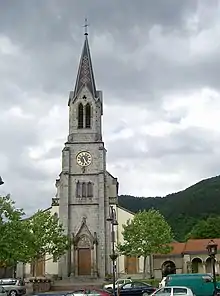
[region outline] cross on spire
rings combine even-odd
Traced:
[[[89,19],[85,18],[85,24],[82,26],[85,28],[85,32],[84,35],[87,36],[88,34],[88,29],[89,23],[88,25],[88,20]]]

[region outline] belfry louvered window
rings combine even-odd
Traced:
[[[77,181],[76,186],[76,197],[79,198],[92,198],[93,196],[93,185],[95,185],[91,182],[81,182]]]
[[[84,114],[84,108],[82,103],[81,102],[78,106],[78,128],[81,128],[79,129],[83,128]]]
[[[85,121],[86,125],[85,123],[86,128],[91,128],[91,106],[88,102],[85,107],[85,119],[86,123]]]

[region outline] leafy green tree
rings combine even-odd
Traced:
[[[28,263],[29,262],[35,262],[42,259],[45,260],[45,254],[52,256],[47,258],[48,259],[52,258],[56,260],[60,258],[70,246],[70,239],[64,234],[64,230],[57,217],[53,215],[48,211],[39,211],[31,217],[27,219],[24,219],[24,213],[22,209],[16,208],[15,203],[10,197],[10,194],[5,197],[0,197],[0,265],[5,267],[14,265],[18,262]]]
[[[39,211],[33,215],[28,221],[29,225],[30,233],[27,243],[29,250],[29,256],[30,260],[35,262],[41,260],[45,260],[45,256],[49,255],[47,259],[48,260],[52,258],[57,261],[66,251],[70,246],[70,241],[67,235],[64,234],[63,226],[59,223],[59,219],[55,215],[51,215],[51,211]]]
[[[193,227],[191,231],[187,236],[186,238],[189,239],[189,238],[196,239],[220,238],[220,227],[219,229],[220,221],[220,216],[215,216],[217,217],[210,217],[206,219],[202,220],[201,220]]]
[[[171,251],[170,243],[173,239],[173,236],[171,228],[159,211],[153,209],[148,210],[150,211],[145,211],[139,212],[135,215],[133,219],[127,221],[126,225],[123,225],[123,234],[124,242],[123,244],[119,244],[118,249],[120,253],[129,256],[144,256],[144,277],[146,274],[146,260],[149,255],[151,259],[151,256],[156,253],[165,254]],[[150,269],[152,273],[152,268],[150,268]]]
[[[11,200],[10,195],[4,197],[0,197],[0,263],[5,266],[10,266],[15,265],[17,261],[21,261],[25,262],[29,259],[27,244],[26,246],[26,241],[29,233],[28,224],[26,221],[22,221],[24,214],[23,210],[15,208],[15,202]]]

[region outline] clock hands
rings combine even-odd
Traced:
[[[81,162],[85,165],[88,165],[89,163],[83,155],[82,159],[83,161]]]
[[[78,153],[76,157],[76,162],[77,160],[78,165],[82,166],[86,167],[84,166],[89,166],[91,164],[92,158],[89,152],[85,151],[82,151]]]

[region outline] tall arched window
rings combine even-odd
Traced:
[[[89,182],[87,184],[87,196],[89,197],[93,197],[93,183]]]
[[[91,106],[88,102],[86,105],[86,128],[91,128]]]
[[[79,198],[81,197],[81,183],[78,181],[76,184],[76,197]]]
[[[82,197],[85,198],[86,198],[87,194],[87,193],[86,190],[87,192],[86,188],[86,184],[84,181],[82,184]]]
[[[78,106],[78,128],[83,128],[83,116],[84,118],[83,114],[84,116],[83,112],[84,114],[83,105],[81,102]]]

